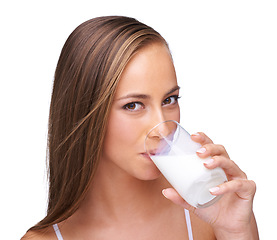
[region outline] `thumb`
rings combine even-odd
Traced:
[[[181,207],[186,209],[190,211],[194,211],[196,209],[190,205],[179,195],[175,189],[172,188],[162,189],[162,193],[164,196],[165,197],[170,200],[175,204],[181,206]]]

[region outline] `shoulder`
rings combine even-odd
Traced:
[[[48,227],[48,228],[41,230],[31,230],[26,233],[21,239],[22,240],[57,240],[57,238],[54,231],[52,227]]]
[[[213,229],[210,224],[202,220],[197,216],[191,212],[190,211],[190,216],[191,220],[192,230],[194,238],[194,239],[198,239],[215,240],[216,238]],[[205,236],[205,238],[202,237]]]

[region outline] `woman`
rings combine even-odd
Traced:
[[[132,18],[113,16],[92,19],[82,24],[74,30],[64,45],[56,70],[50,110],[48,147],[49,151],[49,199],[47,216],[40,222],[29,230],[22,239],[193,239],[230,239],[258,239],[258,235],[252,207],[255,190],[255,183],[247,180],[246,176],[229,157],[224,148],[215,144],[203,133],[192,134],[192,139],[203,146],[198,152],[200,158],[212,157],[213,161],[202,163],[208,168],[222,167],[226,173],[229,181],[211,190],[213,195],[224,195],[219,202],[205,209],[196,209],[185,202],[167,182],[153,163],[147,156],[144,149],[144,140],[147,133],[157,123],[169,119],[179,121],[180,113],[178,102],[179,89],[171,56],[166,42],[156,31]]]

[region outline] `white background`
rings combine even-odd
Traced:
[[[254,209],[258,223],[261,239],[274,239],[277,213],[276,172],[277,114],[276,110],[277,98],[277,3],[273,0],[238,0],[150,1],[104,1],[13,1],[1,2],[0,11],[0,82],[0,102],[1,106],[0,129],[0,182],[1,186],[0,205],[0,217],[1,239],[19,239],[27,229],[43,218],[46,210],[47,190],[47,179],[45,170],[47,121],[54,70],[62,47],[69,34],[81,23],[91,18],[104,15],[125,15],[134,17],[158,30],[170,44],[181,88],[181,97],[182,124],[189,132],[204,131],[217,143],[224,144],[232,159],[257,183],[257,191],[254,204]]]

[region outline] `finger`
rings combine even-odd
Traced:
[[[228,193],[236,193],[238,197],[244,200],[252,200],[255,194],[256,190],[256,185],[254,181],[250,180],[237,179],[222,184],[216,187],[210,189],[211,194],[216,195],[220,195]]]
[[[197,132],[197,133],[191,135],[191,139],[196,142],[202,144],[200,145],[210,144],[208,143],[213,143],[213,141],[205,134],[201,132]]]
[[[221,156],[215,156],[211,158],[206,160],[205,159],[203,163],[206,168],[211,169],[218,167],[222,168],[225,172],[228,178],[228,180],[238,179],[247,179],[247,175],[240,169],[236,163],[228,158]]]
[[[204,158],[211,156],[211,157],[220,155],[225,157],[228,158],[229,158],[229,156],[224,146],[217,144],[204,144],[198,151],[197,149],[197,153],[199,157]]]
[[[163,196],[170,200],[175,204],[181,206],[181,207],[186,209],[190,211],[195,211],[195,208],[190,205],[179,195],[175,189],[171,188],[167,188],[162,191]]]

